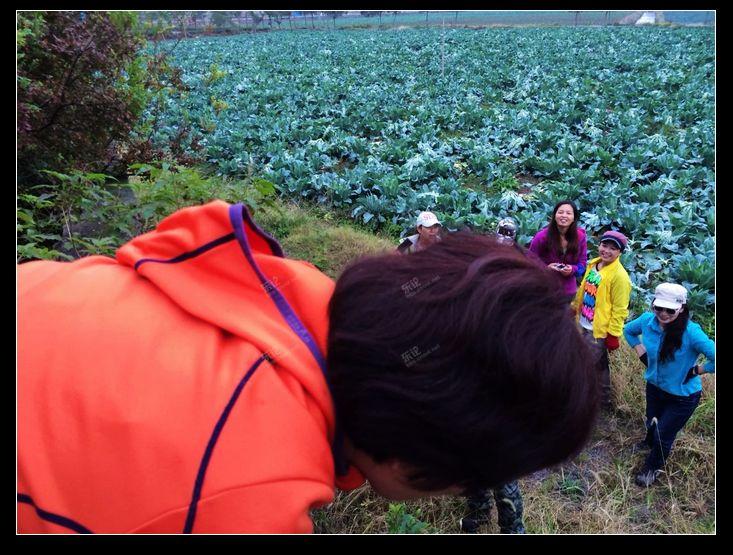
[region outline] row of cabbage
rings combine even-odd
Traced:
[[[715,55],[713,31],[701,28],[576,28],[431,29],[382,31],[288,32],[190,40],[179,44],[173,52],[188,90],[182,96],[169,98],[157,140],[168,142],[186,121],[197,130],[208,161],[223,175],[259,174],[275,183],[283,195],[301,197],[344,210],[368,225],[397,225],[407,232],[419,210],[435,210],[451,228],[491,229],[498,218],[511,214],[521,223],[521,240],[525,242],[544,225],[556,200],[570,198],[578,202],[593,251],[599,234],[613,226],[632,238],[623,260],[638,291],[647,290],[664,277],[690,286],[694,308],[709,310],[714,304],[715,192]]]

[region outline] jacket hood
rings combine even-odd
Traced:
[[[334,427],[333,409],[325,375],[325,358],[328,324],[327,308],[334,288],[334,281],[307,262],[286,259],[279,244],[253,222],[249,212],[242,204],[229,205],[221,200],[206,205],[182,209],[161,221],[155,230],[135,238],[120,248],[116,254],[118,262],[133,268],[182,309],[203,322],[246,340],[265,353],[278,370],[292,373],[328,416],[330,432]]]

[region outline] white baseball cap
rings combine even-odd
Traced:
[[[672,283],[663,283],[656,287],[652,305],[676,310],[687,302],[687,290],[683,286]]]
[[[432,227],[434,225],[442,225],[440,221],[437,218],[434,213],[425,211],[420,213],[418,217],[416,222],[416,226]]]

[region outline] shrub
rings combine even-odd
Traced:
[[[34,259],[69,260],[83,256],[97,254],[112,256],[118,247],[136,235],[152,230],[160,220],[181,207],[205,203],[219,198],[231,203],[242,202],[255,211],[263,207],[272,207],[275,189],[273,184],[261,178],[250,176],[240,180],[207,176],[195,169],[164,162],[136,164],[129,168],[135,172],[128,183],[116,183],[114,178],[103,174],[74,171],[67,173],[43,171],[49,182],[31,187],[19,195],[17,212],[18,262]]]
[[[19,12],[17,20],[17,106],[18,174],[21,185],[39,178],[43,169],[63,170],[74,167],[89,171],[100,171],[105,167],[109,149],[114,141],[125,139],[139,118],[148,100],[143,80],[145,76],[138,53],[143,42],[136,14],[128,12],[59,12]]]

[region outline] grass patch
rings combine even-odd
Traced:
[[[283,204],[275,208],[265,207],[258,211],[255,219],[260,226],[274,236],[281,244],[286,255],[290,258],[307,260],[330,277],[335,279],[343,268],[350,262],[366,254],[375,254],[396,249],[396,241],[362,230],[351,224],[335,220],[329,213],[325,213],[314,207],[307,207],[294,204]]]

